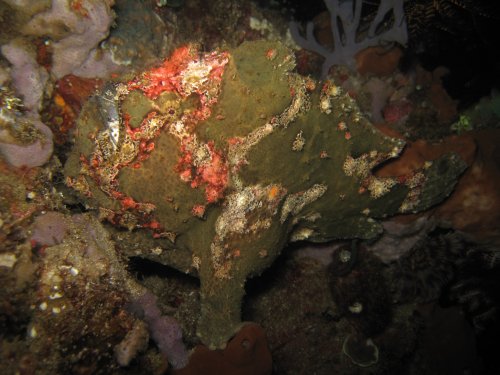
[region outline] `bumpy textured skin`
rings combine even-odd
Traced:
[[[190,48],[179,50],[164,65],[118,85],[116,97],[122,117],[120,134],[113,134],[119,145],[114,146],[109,134],[109,124],[103,124],[96,98],[89,100],[80,117],[74,147],[65,166],[68,184],[80,192],[88,205],[98,208],[102,218],[130,229],[147,228],[165,249],[148,257],[188,272],[196,273],[200,279],[202,309],[197,332],[204,343],[212,347],[222,347],[241,325],[240,310],[246,279],[259,274],[273,263],[287,242],[301,240],[320,242],[341,238],[375,238],[382,230],[376,219],[400,212],[414,212],[423,210],[440,201],[450,193],[465,164],[454,155],[447,156],[410,175],[379,179],[372,174],[373,168],[386,160],[397,156],[404,145],[402,141],[382,135],[361,115],[354,101],[330,81],[321,85],[293,72],[294,60],[291,52],[279,44],[262,41],[245,43],[233,51],[202,54]]]

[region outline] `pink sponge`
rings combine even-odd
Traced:
[[[50,211],[43,215],[36,217],[33,227],[33,230],[31,240],[42,246],[53,246],[61,243],[67,234],[69,227],[64,214]]]
[[[22,145],[0,141],[0,153],[8,163],[15,167],[26,167],[30,168],[40,166],[46,163],[51,157],[53,150],[53,142],[51,130],[38,119],[32,119],[31,122],[32,126],[42,133],[42,138],[35,141],[34,143],[26,145]],[[2,139],[2,134],[0,134],[0,139]]]

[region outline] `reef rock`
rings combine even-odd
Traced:
[[[394,214],[424,210],[445,198],[452,190],[465,165],[456,155],[451,154],[425,164],[423,168],[403,176],[377,177],[371,171],[386,160],[397,157],[404,146],[404,141],[384,136],[363,117],[354,101],[331,82],[320,84],[293,72],[295,64],[293,54],[280,44],[262,41],[245,43],[234,50],[202,53],[191,47],[182,47],[159,66],[133,77],[125,77],[119,82],[110,82],[85,105],[79,118],[74,147],[65,166],[67,184],[79,192],[86,205],[97,208],[102,219],[142,234],[150,232],[157,242],[157,252],[143,251],[140,255],[197,275],[201,282],[201,314],[197,333],[208,347],[222,347],[241,326],[240,311],[246,279],[258,275],[273,263],[287,242],[301,240],[320,242],[342,238],[376,238],[383,230],[377,219]]]

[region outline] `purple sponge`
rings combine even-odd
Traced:
[[[160,351],[167,359],[172,366],[176,369],[184,367],[188,361],[188,353],[182,340],[182,330],[177,320],[169,316],[162,316],[160,310],[157,305],[157,297],[148,291],[133,301],[131,308],[138,315],[147,323],[149,330],[151,336],[156,343]]]

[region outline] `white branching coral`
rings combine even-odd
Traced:
[[[322,68],[322,77],[326,76],[331,66],[336,65],[344,65],[354,68],[355,64],[354,58],[356,53],[368,47],[378,45],[384,42],[395,42],[405,45],[408,38],[403,6],[404,0],[381,0],[376,13],[371,20],[367,32],[361,32],[360,27],[363,22],[363,0],[324,0],[330,15],[334,49],[332,50],[320,44],[314,37],[314,22],[307,23],[305,36],[301,35],[298,24],[294,21],[290,25],[290,32],[296,43],[302,47],[317,53],[325,58]]]

